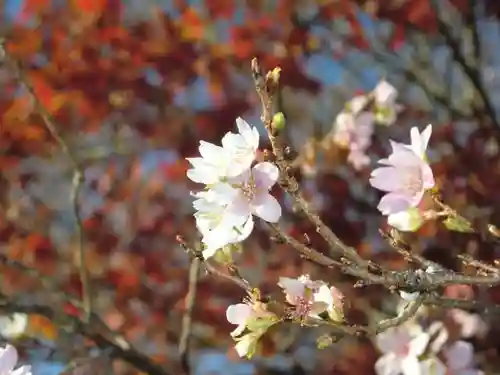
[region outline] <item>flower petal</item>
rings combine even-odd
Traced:
[[[234,240],[231,242],[234,243],[241,242],[248,238],[253,230],[254,226],[254,221],[251,215],[250,214],[247,220],[243,225],[243,226],[236,227],[232,230],[236,231]]]
[[[227,152],[223,147],[204,141],[200,141],[199,150],[201,156],[209,162],[219,166],[221,162],[227,163],[230,161],[229,156]]]
[[[388,224],[401,231],[415,231],[419,229],[424,222],[424,219],[420,213],[418,208],[410,208],[408,210],[388,215],[387,220],[388,220]]]
[[[424,189],[430,189],[434,187],[435,185],[435,181],[432,170],[428,164],[427,163],[423,163],[421,167],[423,186]]]
[[[377,346],[381,352],[386,353],[397,352],[401,347],[406,345],[410,342],[411,338],[410,333],[406,328],[407,327],[400,327],[402,326],[390,329],[377,335],[375,339]]]
[[[409,350],[410,354],[408,355],[419,356],[424,353],[429,343],[430,339],[430,335],[426,332],[422,332],[422,333],[418,335],[410,341],[409,346]]]
[[[429,124],[422,133],[419,132],[417,127],[412,127],[410,132],[411,140],[411,148],[416,155],[423,160],[425,159],[426,155],[426,151],[432,132],[432,125]]]
[[[281,216],[282,212],[281,207],[279,203],[273,196],[266,192],[257,195],[251,204],[253,213],[268,222],[274,223],[278,222]]]
[[[240,303],[228,306],[226,313],[226,317],[229,323],[237,325],[244,325],[248,319],[252,314],[252,307],[247,304],[243,303]]]
[[[393,105],[397,97],[398,93],[396,88],[385,80],[381,80],[377,85],[374,90],[375,101],[380,105],[384,105],[389,106]]]
[[[248,124],[245,120],[240,117],[239,116],[236,120],[236,124],[239,132],[244,138],[247,143],[247,144],[256,149],[258,148],[259,140],[259,133],[256,127],[253,127]]]
[[[473,345],[465,341],[460,340],[453,343],[450,347],[445,350],[445,354],[447,361],[448,366],[453,372],[459,370],[465,369],[472,366],[473,360],[473,356],[474,352]]]
[[[446,375],[447,373],[447,369],[445,365],[438,359],[434,357],[425,360],[421,362],[420,363],[420,373],[426,375]],[[457,375],[459,374],[454,374]]]
[[[411,293],[403,291],[400,291],[399,293],[401,298],[406,301],[413,302],[411,301],[415,301],[420,294],[419,292],[415,292]]]
[[[411,203],[407,197],[397,193],[388,193],[381,199],[377,207],[380,212],[384,215],[388,215],[397,213],[405,211],[411,207]]]
[[[13,370],[16,365],[18,361],[18,354],[16,348],[11,345],[7,344],[6,347],[0,350],[0,374],[9,374]]]
[[[421,368],[417,357],[415,356],[407,355],[401,362],[401,373],[404,375],[429,375],[427,374],[422,374]]]
[[[303,297],[305,293],[305,287],[304,283],[296,279],[285,277],[280,277],[278,284],[284,291],[287,296],[288,302],[291,304],[294,298]],[[288,297],[292,297],[289,300]]]
[[[378,359],[375,365],[375,371],[377,375],[399,375],[401,372],[401,362],[399,358],[393,353],[387,353]]]
[[[430,138],[432,134],[432,126],[430,123],[424,130],[420,135],[422,150],[425,155],[425,151],[426,152]]]
[[[254,166],[252,169],[253,176],[258,189],[269,190],[275,184],[278,179],[279,175],[279,170],[276,165],[268,162],[263,162]]]
[[[11,375],[32,375],[31,366],[29,365],[24,365],[26,366],[22,366],[14,370],[9,374]]]
[[[372,186],[379,190],[389,192],[396,191],[402,189],[403,185],[403,180],[402,175],[398,169],[391,167],[379,167],[372,171],[369,182]]]

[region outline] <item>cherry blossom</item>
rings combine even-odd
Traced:
[[[219,183],[210,188],[216,194],[218,203],[223,206],[227,206],[230,214],[237,218],[235,222],[246,222],[252,219],[252,215],[257,216],[268,222],[277,222],[281,216],[281,207],[278,202],[269,192],[276,182],[279,176],[279,170],[274,164],[267,162],[263,162],[256,165],[251,169],[234,178],[229,179],[227,183]]]
[[[344,148],[349,148],[348,162],[357,170],[361,169],[369,164],[370,160],[366,153],[366,151],[371,144],[371,139],[374,128],[374,120],[373,115],[369,112],[364,112],[356,113],[353,109],[353,112],[341,112],[336,119],[333,138],[334,142]]]
[[[427,159],[426,152],[428,145],[432,132],[432,125],[430,124],[420,133],[416,127],[412,127],[410,132],[411,140],[411,144],[407,146],[417,155],[422,159],[425,160]]]
[[[211,191],[203,192],[197,193],[198,199],[193,202],[193,206],[197,211],[194,215],[197,227],[203,236],[202,243],[204,244],[203,255],[205,259],[215,255],[217,250],[229,244],[241,242],[249,236],[253,229],[253,220],[246,220],[242,217],[233,215],[229,209],[211,200]]]
[[[375,123],[379,123],[389,125],[393,123],[400,108],[395,102],[398,93],[396,89],[386,81],[381,81],[374,89],[371,97],[368,95],[358,95],[354,97],[346,104],[345,108],[336,118],[333,131],[333,141],[340,146],[349,149],[348,161],[356,170],[360,170],[370,164],[370,159],[366,154],[367,149],[371,146],[371,140],[374,130]],[[371,103],[376,107],[373,112]]]
[[[342,309],[343,303],[343,295],[335,288],[330,288],[327,284],[322,281],[314,281],[310,279],[308,275],[303,275],[296,279],[285,277],[280,277],[278,285],[283,289],[287,302],[295,307],[293,315],[296,318],[302,320],[308,316],[320,318],[318,315],[326,311],[331,319],[335,321],[343,321],[343,313]]]
[[[391,144],[393,151],[388,158],[379,160],[379,163],[383,165],[372,172],[370,179],[370,184],[374,187],[387,193],[379,203],[378,208],[383,215],[387,215],[396,214],[418,206],[423,197],[425,190],[433,188],[435,184],[433,173],[430,167],[423,157],[427,143],[423,141],[419,134],[418,139],[412,140],[412,145],[405,145],[401,143],[393,142]],[[392,218],[393,222],[397,222],[397,219]],[[424,131],[424,138],[426,134]]]
[[[22,366],[14,370],[14,368],[18,361],[18,354],[16,349],[12,345],[7,344],[5,348],[0,348],[0,374],[5,375],[30,375],[32,374],[31,370],[31,366],[27,365],[26,366]]]
[[[257,343],[260,338],[267,330],[271,326],[279,321],[276,315],[268,311],[265,304],[257,300],[256,296],[252,296],[241,303],[230,305],[226,311],[226,317],[228,322],[237,326],[230,334],[236,341],[235,349],[241,357],[251,357],[255,350]]]
[[[7,339],[12,339],[17,338],[21,336],[25,333],[28,326],[28,315],[20,313],[15,313],[9,316],[0,316],[0,336]]]
[[[230,152],[231,158],[230,167],[228,171],[228,176],[237,176],[249,168],[255,159],[257,150],[259,145],[259,133],[256,127],[252,127],[240,117],[236,118],[236,123],[239,133],[239,134],[229,132],[223,137],[221,142],[223,147]]]
[[[392,328],[376,336],[376,343],[383,355],[377,361],[375,365],[375,370],[378,375],[418,375],[423,374],[419,362],[419,356],[425,352],[430,340],[430,335],[422,331],[420,327],[407,324]]]
[[[461,337],[466,338],[471,338],[475,336],[484,336],[488,330],[488,326],[479,314],[475,314],[459,309],[451,309],[447,311],[447,315],[451,318],[459,325]]]
[[[377,85],[373,91],[375,101],[378,105],[391,106],[395,104],[398,94],[397,89],[385,80],[381,80]]]
[[[389,126],[395,122],[397,115],[401,110],[402,106],[396,103],[398,92],[396,88],[386,81],[382,80],[377,85],[373,91],[375,109],[374,113],[375,117],[375,122],[378,124]]]
[[[255,158],[259,141],[259,134],[256,128],[251,126],[239,117],[236,121],[239,133],[237,134],[229,132],[222,138],[222,147],[205,141],[200,141],[199,150],[201,157],[187,158],[193,168],[189,169],[187,173],[188,178],[195,182],[210,185],[214,184],[229,177],[235,177],[242,173],[250,167]]]
[[[333,287],[328,287],[325,283],[319,287],[318,291],[314,293],[313,298],[316,304],[323,302],[329,317],[332,321],[341,322],[344,320],[343,305],[344,296],[337,288]]]
[[[415,231],[419,229],[425,221],[421,211],[419,207],[413,207],[406,210],[388,215],[387,219],[389,225],[401,231]]]
[[[472,344],[465,341],[457,341],[445,348],[444,348],[442,352],[444,359],[444,363],[439,359],[435,357],[432,357],[422,362],[420,367],[423,374],[436,375],[479,375],[483,374],[483,371],[474,369],[474,350]]]

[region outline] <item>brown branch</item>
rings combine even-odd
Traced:
[[[38,279],[46,290],[61,299],[62,302],[71,304],[78,309],[84,318],[82,319],[77,316],[63,314],[63,308],[59,306],[25,305],[14,300],[15,296],[8,296],[2,295],[0,301],[0,310],[5,312],[12,313],[17,312],[29,314],[39,314],[48,318],[54,322],[61,318],[66,321],[69,319],[74,326],[78,327],[77,332],[95,341],[96,344],[104,350],[112,352],[116,358],[120,358],[128,362],[138,369],[153,375],[169,375],[167,371],[154,363],[152,359],[134,349],[130,343],[120,334],[114,331],[106,325],[99,316],[93,313],[91,319],[87,320],[84,316],[85,312],[81,302],[76,297],[66,293],[61,292],[62,288],[59,284],[49,277],[42,274],[37,270],[27,266],[23,263],[9,258],[4,254],[0,254],[0,263],[16,269],[31,277]]]
[[[92,299],[89,272],[86,267],[84,243],[84,234],[79,202],[80,193],[84,183],[84,172],[79,164],[75,155],[59,132],[58,127],[54,118],[43,105],[38,98],[33,85],[29,77],[21,66],[20,62],[8,53],[4,45],[0,43],[0,54],[3,59],[3,63],[16,78],[27,92],[33,104],[35,112],[41,117],[46,128],[57,143],[72,165],[73,169],[72,187],[70,197],[73,212],[75,219],[76,240],[79,259],[79,269],[82,286],[83,303],[86,319],[90,319],[92,312]]]
[[[185,300],[186,306],[182,321],[182,326],[181,335],[179,343],[179,354],[182,368],[187,375],[191,374],[191,370],[189,360],[189,348],[192,331],[192,314],[195,303],[201,260],[197,257],[193,257],[189,270],[189,282],[188,291]]]
[[[150,375],[171,375],[163,367],[157,364],[149,357],[139,352],[123,341],[115,340],[104,333],[101,325],[96,323],[97,321],[90,322],[71,315],[65,315],[65,320],[70,322],[75,329],[75,333],[78,333],[95,342],[95,344],[103,350],[109,353],[110,357],[120,359],[128,363],[135,368]],[[0,312],[8,314],[13,313],[36,314],[43,316],[52,321],[56,321],[61,315],[56,310],[57,308],[53,306],[37,305],[28,305],[12,300],[0,300]]]
[[[470,65],[462,52],[460,42],[452,35],[451,28],[440,16],[439,6],[437,5],[435,0],[430,2],[436,15],[438,30],[443,37],[447,45],[450,49],[454,59],[471,82],[479,97],[483,103],[484,109],[494,126],[495,131],[500,131],[500,125],[497,119],[495,108],[490,100],[486,89],[483,84],[478,65],[472,66]],[[475,42],[479,43],[479,38]],[[477,114],[481,114],[479,110]]]
[[[248,293],[252,292],[252,288],[247,281],[242,278],[238,275],[232,274],[228,274],[223,272],[215,266],[208,260],[204,259],[201,251],[191,244],[190,244],[179,234],[176,239],[180,245],[190,256],[194,258],[198,258],[202,263],[207,273],[214,275],[236,285],[244,290]]]
[[[329,245],[332,251],[338,253],[362,266],[367,267],[367,261],[360,257],[355,249],[344,244],[323,222],[319,216],[309,206],[306,200],[301,193],[297,181],[290,173],[291,167],[286,159],[283,145],[279,133],[273,129],[273,114],[274,96],[276,93],[279,78],[271,71],[265,77],[256,57],[254,58],[251,65],[252,73],[256,90],[262,105],[262,114],[261,118],[267,131],[273,152],[276,158],[276,162],[281,174],[280,184],[283,188],[294,200],[308,218],[315,226],[317,231],[325,240]]]

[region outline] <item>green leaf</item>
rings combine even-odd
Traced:
[[[446,227],[448,230],[466,233],[470,233],[474,232],[474,230],[470,222],[464,218],[460,216],[449,216],[448,218],[443,221],[443,223]]]
[[[334,343],[335,342],[332,336],[326,334],[318,337],[316,341],[317,347],[319,349],[324,349],[328,347]]]
[[[276,316],[272,316],[268,317],[251,319],[248,320],[246,325],[249,330],[253,332],[257,332],[261,334],[265,333],[269,328],[270,327],[275,324],[279,321]]]
[[[241,244],[240,243],[237,243],[233,244],[229,244],[218,250],[217,251],[214,257],[215,261],[222,264],[232,264],[233,262],[233,255],[242,253],[243,248]]]

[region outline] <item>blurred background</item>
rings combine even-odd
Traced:
[[[366,257],[398,270],[407,263],[386,244],[377,231],[388,226],[376,207],[381,194],[367,183],[375,162],[389,151],[388,138],[409,143],[409,129],[434,124],[428,155],[445,201],[478,223],[500,223],[499,109],[500,105],[500,2],[493,0],[76,0],[4,0],[0,2],[0,32],[4,40],[2,59],[17,62],[0,66],[0,251],[3,256],[0,278],[0,311],[5,315],[2,336],[15,345],[36,374],[148,374],[85,335],[66,319],[79,314],[61,295],[81,296],[77,227],[71,198],[74,164],[47,129],[39,108],[40,104],[57,128],[84,173],[84,185],[79,195],[86,266],[90,274],[95,311],[110,329],[120,333],[152,361],[162,364],[169,374],[180,374],[178,346],[188,284],[189,257],[175,239],[179,233],[191,241],[198,240],[189,191],[200,188],[186,179],[187,162],[183,158],[196,155],[199,139],[217,143],[225,132],[234,129],[238,115],[261,130],[261,148],[268,146],[250,70],[250,60],[256,55],[264,69],[282,68],[277,109],[286,116],[285,138],[297,155],[296,174],[308,199],[336,234]],[[378,354],[370,339],[347,338],[325,350],[317,350],[314,330],[283,326],[268,334],[252,362],[238,359],[229,333],[234,329],[224,318],[227,305],[239,302],[245,293],[227,281],[201,273],[194,309],[190,357],[194,374],[372,374]],[[305,272],[339,286],[350,301],[348,321],[364,323],[374,315],[395,310],[398,298],[379,288],[352,289],[353,280],[334,271],[318,268],[285,245],[272,243],[264,229],[257,227],[237,260],[246,279],[265,292],[275,290],[279,276],[296,277]],[[348,162],[345,149],[326,138],[335,130],[335,118],[354,95],[368,93],[383,78],[396,87],[402,110],[392,126],[376,126],[367,154],[371,161],[361,168]],[[463,267],[455,255],[463,252],[491,262],[499,250],[478,235],[449,232],[433,221],[408,238],[418,252],[453,269]],[[484,316],[481,321],[489,329],[469,335],[484,369],[500,372],[498,329]],[[315,248],[327,251],[311,224],[296,212],[288,196],[275,191],[284,208],[283,226],[298,239],[306,232]],[[12,316],[17,309],[8,303],[32,306],[50,304],[58,314],[50,319],[42,313]],[[500,302],[495,287],[488,292],[469,288],[444,292]],[[38,277],[8,263],[12,259],[39,273]],[[39,274],[49,278],[58,287],[49,289]],[[456,330],[463,329],[464,321],[454,322]]]

